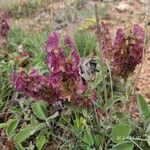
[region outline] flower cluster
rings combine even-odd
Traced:
[[[140,63],[141,63],[142,59],[144,44],[144,32],[142,28],[138,25],[134,25],[132,31],[127,35],[124,33],[122,29],[119,29],[117,30],[115,40],[112,42],[108,27],[104,24],[102,24],[100,34],[101,32],[101,38],[97,40],[99,40],[101,44],[104,58],[110,61],[112,65],[112,67],[113,73],[124,78],[128,77],[128,75],[134,71],[136,66]]]
[[[14,72],[12,76],[12,80],[15,85],[17,91],[21,92],[27,96],[33,97],[35,99],[40,100],[42,99],[49,102],[54,101],[59,101],[60,94],[61,94],[59,90],[55,89],[51,84],[49,78],[49,76],[45,76],[39,75],[37,71],[32,71],[32,72],[28,74],[24,71],[22,71],[19,73]]]
[[[79,72],[79,66],[80,58],[76,48],[73,41],[70,37],[66,36],[64,40],[64,45],[60,47],[60,43],[59,38],[57,33],[52,33],[48,38],[45,45],[46,55],[46,62],[50,71],[50,73],[45,76],[44,75],[40,75],[35,71],[34,71],[29,74],[25,73],[26,72],[14,73],[12,77],[13,81],[13,82],[17,90],[23,93],[36,99],[41,99],[47,101],[51,103],[58,101],[68,101],[78,106],[85,106],[91,107],[93,102],[96,98],[95,92],[91,93],[93,94],[89,96],[87,96],[87,84],[83,83],[82,79]],[[68,57],[65,55],[64,51],[66,48],[70,50],[70,53]]]
[[[8,33],[9,27],[8,22],[8,18],[5,12],[1,11],[0,12],[0,45],[2,45],[4,43]]]

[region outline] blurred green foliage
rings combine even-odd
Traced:
[[[90,54],[91,54],[96,51],[96,40],[95,35],[87,33],[88,32],[82,31],[80,31],[74,34],[74,38],[76,45],[77,48],[81,57],[85,57],[89,55]]]

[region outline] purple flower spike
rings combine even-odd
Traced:
[[[59,45],[59,41],[58,34],[54,32],[54,33],[51,34],[48,38],[46,42],[46,45],[45,45],[47,52],[50,52],[58,48]]]
[[[9,27],[8,22],[8,18],[6,13],[2,11],[0,11],[0,36],[2,37],[6,37],[8,33]]]
[[[106,60],[110,62],[112,66],[112,69],[113,73],[124,78],[126,78],[134,71],[136,66],[140,63],[141,63],[143,54],[144,40],[144,32],[142,28],[138,25],[134,25],[132,30],[130,34],[126,35],[123,31],[122,29],[118,29],[116,33],[116,36],[113,42],[112,42],[108,27],[106,24],[102,23],[101,26],[97,27],[97,33],[96,31],[97,39],[98,43],[100,44],[102,49],[101,49],[103,53],[103,59],[105,63],[105,59]]]
[[[133,31],[132,31],[134,36],[138,39],[143,41],[144,37],[144,31],[143,30],[139,25],[135,24],[133,27]]]
[[[117,31],[115,40],[113,46],[113,58],[112,62],[113,72],[116,74],[125,78],[127,78],[131,72],[132,73],[134,71],[136,66],[140,63],[141,63],[143,54],[144,40],[144,32],[140,26],[136,25],[134,25],[133,30],[128,36],[125,36],[125,35],[122,30],[123,29],[120,29]]]
[[[7,42],[7,38],[9,27],[8,23],[8,19],[6,13],[2,11],[0,11],[0,48],[2,46],[3,47]]]

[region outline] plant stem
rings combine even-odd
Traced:
[[[107,93],[106,83],[105,74],[104,66],[103,59],[103,52],[101,46],[100,37],[101,39],[100,34],[101,36],[101,31],[99,23],[98,8],[97,3],[95,3],[95,7],[93,8],[95,8],[95,12],[96,24],[96,31],[97,29],[96,33],[98,44],[98,49],[101,50],[101,53],[98,52],[101,64],[101,68],[103,81],[104,89],[104,95],[105,105],[106,103],[108,98]]]

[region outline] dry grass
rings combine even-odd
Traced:
[[[7,9],[9,9],[16,5],[19,5],[20,6],[26,3],[30,3],[28,2],[33,3],[40,5],[42,2],[42,0],[0,0],[0,8]]]

